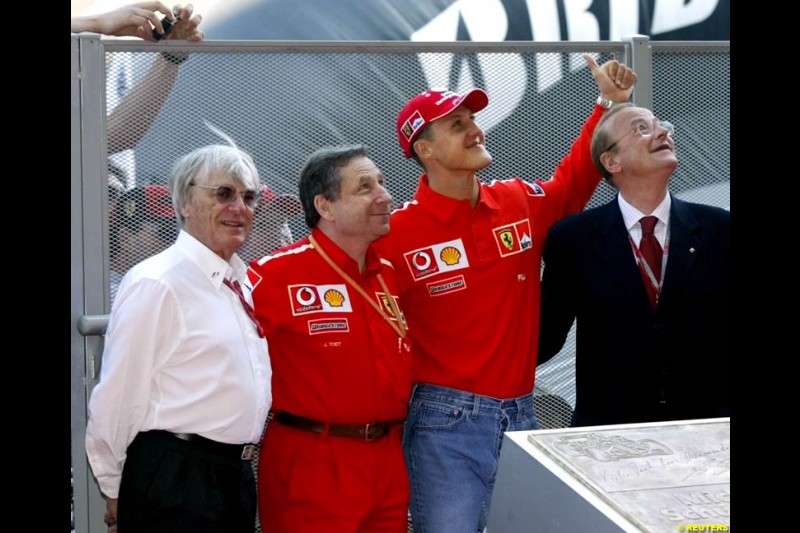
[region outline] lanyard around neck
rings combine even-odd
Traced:
[[[387,304],[395,316],[397,320],[392,320],[375,300],[368,295],[361,286],[357,283],[332,260],[312,235],[309,235],[309,240],[313,247],[327,263],[359,293],[368,301],[371,305],[389,324],[396,332],[400,338],[404,338],[407,331],[396,302],[384,280],[380,272],[377,274],[377,278],[386,296]]]
[[[662,250],[662,255],[661,274],[660,279],[656,279],[651,267],[630,235],[630,233],[628,234],[629,240],[632,246],[634,254],[639,264],[643,269],[651,284],[655,291],[656,299],[659,297],[665,275],[666,264],[669,250],[669,242],[670,238],[669,231],[669,227],[667,227],[667,231],[665,243]]]

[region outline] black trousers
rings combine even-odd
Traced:
[[[118,503],[118,533],[253,533],[255,529],[256,505],[256,488],[253,470],[250,462],[217,453],[198,447],[193,443],[181,440],[164,431],[140,432],[128,448],[122,475]]]

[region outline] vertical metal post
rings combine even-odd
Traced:
[[[629,65],[637,74],[637,80],[632,99],[633,103],[638,106],[647,108],[652,110],[653,100],[653,82],[652,55],[649,37],[644,35],[634,35],[623,38],[623,42],[627,42],[630,53],[630,57],[625,59],[625,63]]]
[[[99,35],[81,34],[72,37],[71,46],[71,260],[71,392],[71,433],[75,526],[76,533],[104,533],[108,530],[103,521],[105,503],[90,470],[85,453],[85,439],[88,399],[96,377],[96,368],[102,353],[103,338],[99,336],[84,337],[78,330],[78,323],[81,317],[88,314],[99,315],[104,313],[108,299],[107,291],[108,283],[97,283],[99,279],[107,279],[107,262],[104,251],[107,247],[107,180],[105,110],[105,63],[103,47]]]

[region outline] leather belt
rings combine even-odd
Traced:
[[[162,432],[192,444],[198,448],[214,453],[232,458],[246,461],[250,461],[254,456],[258,446],[254,444],[233,444],[223,443],[206,438],[196,434],[178,433],[164,431]],[[157,433],[163,431],[153,431]]]
[[[285,412],[272,413],[272,419],[281,424],[292,428],[321,434],[326,433],[332,436],[363,439],[367,441],[371,441],[379,439],[387,435],[395,424],[402,424],[405,420],[398,420],[387,422],[378,422],[359,425],[331,424],[322,422]]]

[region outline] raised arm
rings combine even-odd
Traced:
[[[158,55],[150,68],[143,78],[115,108],[108,118],[107,126],[109,154],[134,148],[149,129],[160,112],[174,87],[178,74],[180,64],[189,56],[185,53],[164,53]],[[191,42],[198,42],[204,40],[204,33],[198,29],[203,17],[199,14],[194,14],[192,3],[183,7],[176,5],[174,9],[174,16],[179,19],[165,39],[184,40]]]
[[[591,139],[595,128],[605,109],[598,104],[585,122],[578,137],[571,146],[569,151],[557,166],[552,179],[543,184],[547,194],[556,200],[548,204],[544,219],[554,221],[581,210],[585,207],[598,185],[601,177],[592,160],[590,150]],[[590,54],[583,54],[584,58],[600,92],[600,98],[612,102],[624,102],[630,99],[636,79],[636,72],[615,60],[609,60],[600,67]]]
[[[71,17],[71,32],[75,33],[84,32],[92,32],[112,36],[126,36],[137,37],[151,41],[156,41],[152,34],[152,28],[155,27],[159,33],[163,33],[163,27],[161,23],[159,13],[164,15],[174,22],[175,17],[172,11],[162,2],[154,1],[148,1],[127,5],[111,11],[94,15]]]

